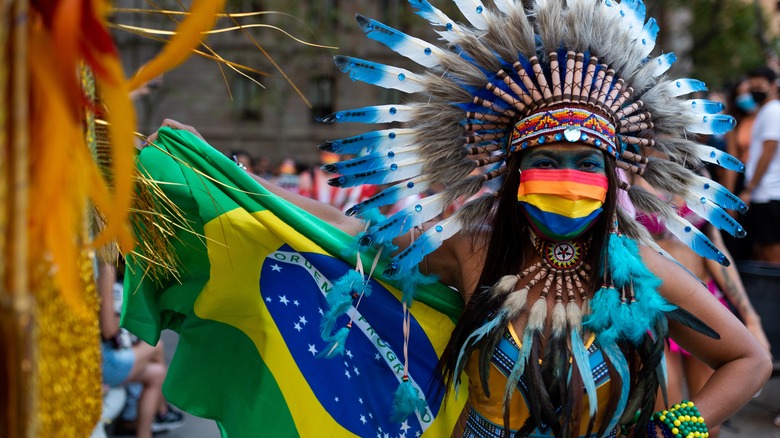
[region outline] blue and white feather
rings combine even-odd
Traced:
[[[667,91],[670,96],[677,97],[697,92],[707,91],[707,88],[703,81],[689,78],[682,78],[669,82],[667,85]]]
[[[439,59],[445,55],[444,51],[435,45],[418,38],[410,36],[376,20],[357,14],[356,19],[358,24],[368,38],[380,42],[401,55],[425,67],[432,68],[439,65]]]
[[[320,168],[324,171],[333,174],[351,174],[367,172],[392,166],[393,164],[400,165],[408,162],[419,161],[420,158],[415,149],[408,149],[398,152],[391,151],[387,152],[377,152],[347,160],[324,165]]]
[[[375,152],[382,151],[399,150],[415,143],[417,133],[414,129],[406,128],[392,128],[388,129],[367,132],[356,136],[336,140],[328,141],[320,145],[319,148],[326,151],[341,154],[369,154]]]
[[[364,172],[359,172],[348,174],[344,174],[328,181],[329,185],[337,187],[353,187],[365,184],[374,185],[386,184],[413,178],[421,174],[422,170],[427,163],[423,160],[418,160],[399,164],[393,163],[387,166]]]
[[[716,164],[726,169],[738,172],[745,172],[745,167],[743,163],[735,157],[723,151],[713,147],[704,145],[696,145],[696,157],[705,162]]]
[[[481,0],[453,0],[462,13],[473,27],[477,29],[483,30],[487,29],[487,25],[484,14],[488,11],[487,10]]]
[[[700,256],[714,260],[727,267],[730,263],[728,259],[704,234],[685,219],[675,214],[665,218],[664,225],[672,234],[689,247]]]
[[[441,11],[433,6],[426,0],[409,0],[410,5],[415,9],[415,13],[427,20],[432,26],[444,29],[434,29],[441,37],[450,42],[454,41],[458,36],[458,34],[463,32],[458,24]]]
[[[350,110],[339,111],[324,117],[319,120],[324,123],[357,123],[372,124],[402,122],[408,122],[413,118],[414,106],[395,104],[389,104],[364,107]]]
[[[699,116],[690,124],[686,127],[688,131],[695,133],[707,135],[721,135],[727,133],[736,126],[736,121],[731,115],[717,114],[708,114]]]
[[[352,57],[339,55],[334,58],[334,62],[341,71],[349,74],[350,79],[389,89],[395,89],[407,93],[416,93],[425,90],[424,81],[420,76],[408,70],[401,68],[373,62]]]
[[[733,194],[720,184],[709,179],[695,174],[691,182],[688,187],[690,192],[699,198],[704,197],[711,200],[723,208],[737,211],[742,214],[746,213],[748,208],[746,204],[739,198]]]
[[[450,238],[461,229],[462,224],[458,215],[454,215],[439,222],[435,225],[427,230],[407,248],[395,256],[385,271],[385,275],[392,277],[397,275],[402,272],[406,272],[410,271],[418,265],[423,259],[427,255],[439,248],[445,240]]]
[[[380,244],[387,242],[417,226],[421,226],[424,223],[435,218],[447,207],[444,203],[445,199],[444,194],[440,193],[419,200],[415,203],[401,210],[385,220],[370,227],[364,235],[362,239],[366,239],[368,244]]]
[[[351,207],[346,213],[348,216],[359,215],[364,212],[387,205],[392,205],[404,199],[409,199],[414,196],[416,196],[425,191],[430,187],[430,181],[423,179],[415,181],[408,181],[402,182],[383,190],[370,198]]]
[[[726,231],[730,234],[735,237],[741,238],[746,236],[746,232],[744,228],[722,208],[707,198],[702,198],[686,200],[686,205],[700,217],[705,219],[718,229]]]
[[[664,54],[657,56],[659,57],[654,58],[652,62],[655,66],[653,73],[653,77],[659,77],[668,71],[671,67],[676,61],[676,55],[671,52]]]

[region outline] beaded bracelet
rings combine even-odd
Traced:
[[[663,429],[670,431],[673,438],[706,438],[710,435],[706,424],[693,402],[684,400],[683,402],[676,404],[671,409],[653,413],[653,417]]]

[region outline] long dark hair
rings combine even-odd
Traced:
[[[530,225],[517,200],[516,194],[520,178],[519,170],[521,154],[515,154],[508,162],[509,170],[497,198],[493,215],[486,219],[491,227],[491,233],[487,246],[485,259],[478,283],[453,331],[438,365],[446,391],[450,390],[457,379],[455,367],[460,350],[469,334],[482,325],[504,303],[489,299],[488,288],[494,284],[503,276],[521,272],[534,251],[529,238]],[[585,261],[591,268],[590,282],[587,286],[591,297],[601,285],[600,272],[600,263],[616,206],[616,188],[618,184],[614,160],[605,156],[605,170],[609,183],[609,187],[602,214],[589,230],[591,242]],[[543,416],[546,424],[551,417],[557,424],[553,425],[555,430],[560,430],[561,415],[551,412]],[[579,380],[579,388],[571,388],[570,393],[583,392],[583,383]],[[527,425],[532,431],[535,421]],[[565,402],[556,397],[559,403]],[[484,360],[491,360],[487,356]]]

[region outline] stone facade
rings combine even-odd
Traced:
[[[286,157],[293,157],[300,162],[312,164],[318,159],[316,145],[325,140],[357,134],[367,127],[356,125],[325,125],[317,122],[316,117],[335,111],[386,102],[402,102],[405,96],[351,80],[337,69],[331,59],[336,53],[404,65],[401,58],[382,45],[365,38],[352,17],[358,12],[418,35],[429,30],[426,22],[413,14],[404,0],[386,0],[367,2],[356,0],[259,1],[240,0],[228,2],[227,10],[233,12],[264,11],[283,11],[295,17],[274,14],[240,18],[242,25],[258,23],[275,25],[303,40],[339,47],[337,50],[305,47],[272,28],[254,28],[246,30],[283,70],[315,108],[311,109],[247,35],[237,31],[210,36],[206,44],[222,57],[269,74],[265,76],[250,73],[265,89],[224,66],[221,72],[217,62],[195,54],[180,67],[165,75],[162,84],[148,95],[137,100],[140,132],[151,133],[165,117],[195,126],[215,147],[225,151],[242,149],[254,156],[267,156],[275,163]],[[118,29],[116,36],[126,70],[133,71],[159,51],[161,43]],[[173,19],[161,14],[123,12],[122,8],[150,8],[146,0],[118,0],[115,22],[127,25],[170,30],[174,27]],[[181,10],[177,2],[165,0],[156,4],[171,10]],[[233,26],[229,18],[221,18],[216,28]],[[423,34],[425,38],[436,38],[435,33]],[[409,23],[414,23],[415,29],[409,30]],[[184,16],[173,16],[179,21]]]

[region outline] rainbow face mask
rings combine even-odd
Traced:
[[[569,169],[530,169],[521,172],[518,193],[518,200],[536,231],[547,238],[558,241],[571,240],[581,235],[595,222],[602,210],[602,206],[606,198],[608,181],[605,175]]]

